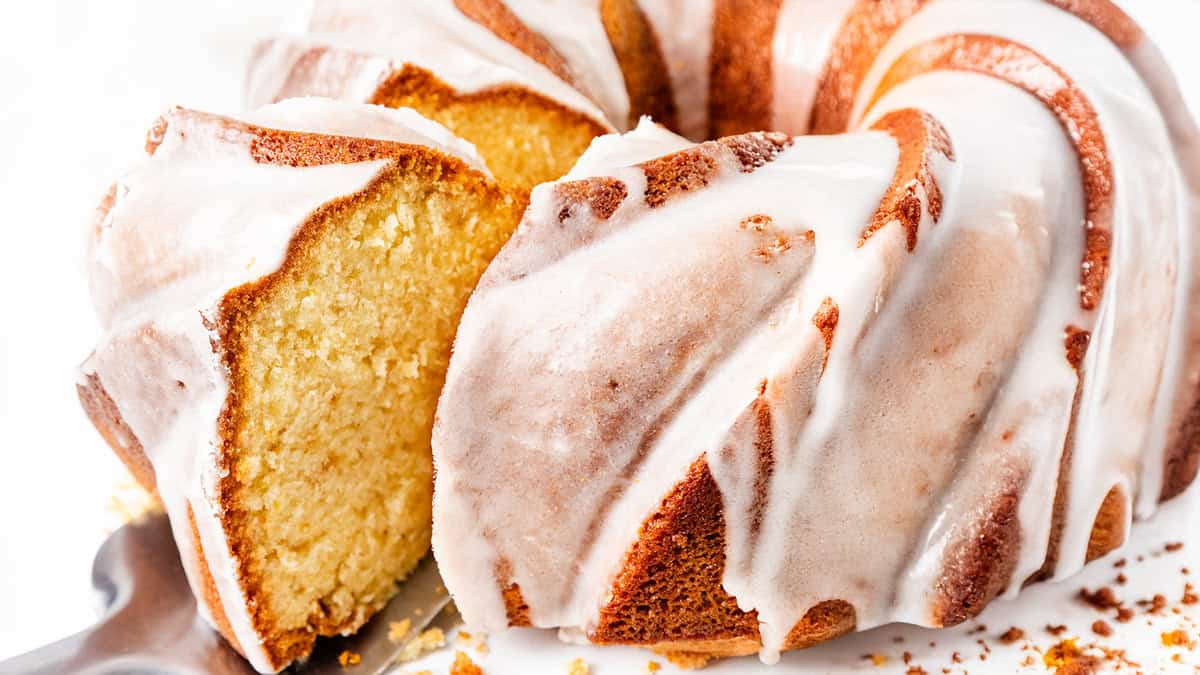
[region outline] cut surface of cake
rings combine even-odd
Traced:
[[[170,110],[151,130],[144,162],[115,185],[99,212],[90,254],[90,284],[105,335],[83,366],[79,394],[92,421],[141,482],[163,501],[202,612],[261,672],[276,671],[309,653],[317,636],[352,632],[384,604],[429,547],[432,481],[429,436],[457,319],[478,276],[518,222],[525,200],[498,187],[471,146],[411,111],[314,99],[293,99],[234,119],[183,109]]]
[[[707,119],[688,123],[716,134],[766,129],[819,135],[750,132],[695,145],[650,125],[596,141],[565,180],[536,187],[521,226],[487,270],[464,312],[435,424],[434,552],[466,622],[485,631],[523,625],[561,629],[591,641],[715,655],[758,653],[769,662],[786,650],[894,621],[945,627],[975,616],[993,599],[1041,579],[1065,577],[1124,542],[1131,524],[1192,484],[1200,457],[1196,420],[1200,369],[1197,255],[1200,227],[1200,137],[1161,58],[1133,23],[1110,2],[859,1],[739,3],[714,0],[687,29],[709,26],[708,46],[685,50],[675,35],[666,52],[707,60]],[[676,68],[673,82],[693,81],[703,64]]]
[[[319,0],[313,4],[305,35],[277,37],[260,42],[251,60],[246,97],[254,105],[293,96],[315,95],[415,109],[474,144],[499,180],[525,189],[563,175],[595,135],[630,127],[643,113],[669,125],[675,117],[667,71],[650,25],[634,0],[596,0],[568,3],[539,0],[405,0],[400,2]]]

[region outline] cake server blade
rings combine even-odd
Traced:
[[[318,647],[307,662],[292,667],[289,672],[317,675],[329,673],[375,675],[385,672],[400,654],[406,644],[428,626],[449,603],[450,599],[432,556],[427,555],[401,585],[399,592],[376,616],[352,636],[328,638],[318,643]],[[403,639],[396,642],[389,640],[391,624],[409,619],[411,624]],[[345,652],[356,654],[360,660],[354,668],[344,668],[338,658]]]
[[[198,616],[166,517],[161,514],[153,514],[117,529],[101,546],[93,563],[92,582],[104,599],[104,611],[96,624],[70,637],[0,663],[0,675],[57,675],[68,672],[83,675],[255,675],[247,663]],[[432,558],[427,555],[389,604],[354,636],[318,640],[311,660],[286,671],[308,675],[338,674],[377,675],[385,671],[407,642],[422,631],[450,601]],[[404,640],[393,642],[388,639],[390,622],[410,619],[412,625]],[[346,650],[361,658],[356,666],[343,668],[338,658]]]

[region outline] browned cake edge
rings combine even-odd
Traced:
[[[629,118],[624,122],[632,129],[642,115],[649,115],[655,121],[673,130],[677,130],[676,109],[667,66],[657,38],[647,18],[634,0],[602,0],[600,7],[602,23],[623,75],[630,102]]]
[[[773,107],[773,38],[781,0],[769,0],[754,4],[733,0],[715,0],[713,11],[713,29],[709,68],[709,137],[718,137],[758,130],[770,130],[772,126],[771,112]]]
[[[470,19],[488,30],[552,72],[561,80],[578,88],[568,63],[545,37],[528,26],[500,0],[453,0],[457,9]]]

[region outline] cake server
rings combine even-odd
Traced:
[[[102,544],[93,563],[92,582],[103,598],[104,612],[96,624],[72,636],[0,663],[0,675],[59,675],[70,672],[85,675],[200,675],[253,675],[254,671],[230,646],[197,615],[195,600],[187,584],[165,514],[154,514],[118,529]],[[432,558],[427,555],[390,603],[354,636],[318,640],[314,653],[306,663],[294,665],[286,672],[309,675],[337,674],[377,675],[387,670],[407,642],[421,632],[450,601]],[[408,618],[412,624],[404,640],[394,642],[388,639],[389,623]],[[343,667],[338,657],[347,650],[360,657],[357,665]]]

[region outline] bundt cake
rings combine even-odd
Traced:
[[[1161,59],[1133,22],[1108,0],[840,0],[827,3],[719,0],[690,3],[644,0],[671,72],[683,131],[726,137],[695,145],[651,125],[597,140],[566,179],[534,188],[523,222],[483,275],[462,317],[433,433],[435,480],[433,546],[443,575],[467,623],[492,631],[516,624],[558,628],[581,639],[716,655],[759,653],[764,657],[891,621],[946,627],[975,615],[994,598],[1034,580],[1066,576],[1123,542],[1132,517],[1145,517],[1192,482],[1200,459],[1200,273],[1200,138]]]
[[[526,199],[498,188],[472,147],[411,111],[315,99],[293,99],[234,119],[183,109],[170,110],[151,128],[145,161],[111,189],[92,233],[89,274],[93,298],[106,334],[82,368],[79,396],[96,427],[146,489],[157,493],[169,516],[190,580],[208,620],[262,672],[275,671],[308,654],[316,636],[352,632],[388,600],[396,585],[429,549],[432,480],[429,436],[457,319],[478,276],[519,220]]]
[[[315,0],[304,36],[279,36],[260,43],[253,54],[247,85],[247,100],[253,105],[293,96],[313,95],[415,109],[474,144],[499,180],[525,188],[563,176],[594,136],[616,129],[629,129],[643,113],[669,125],[674,119],[674,106],[666,68],[649,24],[633,0],[585,0],[574,2],[475,0]]]

